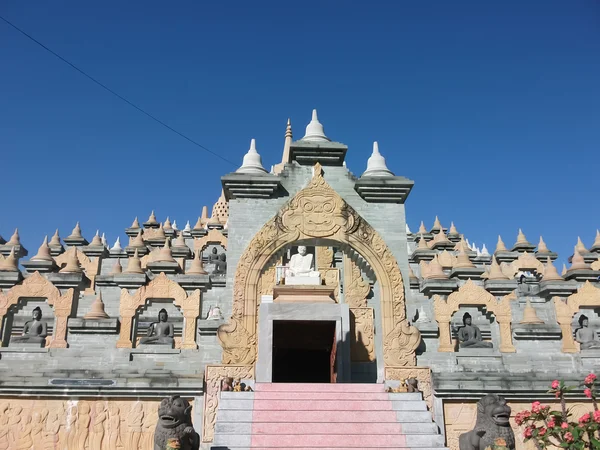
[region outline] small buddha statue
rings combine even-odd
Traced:
[[[158,317],[158,322],[153,323],[148,327],[147,336],[140,339],[140,345],[174,345],[174,328],[173,324],[168,322],[168,313],[164,308],[160,310]]]
[[[460,348],[490,348],[494,345],[490,342],[483,341],[482,336],[480,329],[476,326],[472,324],[472,317],[467,311],[463,316],[463,326],[458,332],[458,336],[460,343]]]
[[[580,349],[600,349],[600,341],[598,341],[596,333],[594,330],[589,328],[589,321],[588,317],[582,314],[579,318],[579,322],[580,328],[576,330],[575,336],[575,340],[580,344]]]
[[[306,246],[298,246],[298,253],[292,255],[286,272],[286,276],[291,277],[301,276],[312,277],[319,277],[321,273],[313,270],[313,255],[307,253],[307,249]]]
[[[214,262],[215,266],[215,267],[212,273],[214,275],[222,275],[226,274],[227,270],[226,253],[222,253],[218,255],[218,259]]]
[[[214,264],[219,258],[218,251],[216,247],[213,247],[209,256],[208,257],[208,262]]]
[[[218,305],[216,305],[210,308],[206,321],[207,320],[221,320],[223,319],[220,308]]]
[[[32,320],[26,322],[23,331],[22,336],[14,337],[9,340],[13,343],[38,344],[41,346],[45,344],[47,333],[47,326],[45,321],[42,321],[42,312],[40,307],[35,307],[32,312]]]

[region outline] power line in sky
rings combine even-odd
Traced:
[[[8,20],[4,17],[0,15],[0,19],[17,31],[38,45],[75,70],[102,88],[148,117],[174,133],[207,152],[232,165],[237,166],[235,163],[225,158],[219,154],[211,150],[180,132],[150,113],[146,111],[110,88],[72,63],[20,28]]]

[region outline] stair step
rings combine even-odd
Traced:
[[[300,448],[313,447],[339,447],[362,448],[369,446],[376,446],[381,448],[396,447],[421,448],[443,447],[443,437],[439,435],[413,435],[407,436],[395,434],[322,434],[312,433],[310,434],[290,434],[268,435],[255,434],[249,435],[219,435],[215,437],[215,445],[238,446],[263,447],[279,448],[283,446]]]
[[[368,423],[348,422],[332,424],[330,423],[308,422],[292,423],[288,422],[272,423],[257,423],[243,422],[239,423],[221,422],[217,421],[215,431],[217,435],[235,434],[239,435],[250,434],[268,434],[272,435],[287,434],[379,434],[430,435],[438,435],[438,425],[432,422],[428,423],[380,423],[374,422]]]
[[[265,411],[306,411],[310,410],[317,411],[384,411],[388,410],[405,411],[426,411],[427,407],[424,401],[414,401],[346,400],[252,400],[222,399],[219,405],[222,410],[244,410]]]
[[[384,384],[339,383],[256,383],[254,389],[257,392],[275,392],[273,391],[282,392],[343,392],[347,393],[352,392],[384,392]]]
[[[417,422],[432,423],[431,413],[427,411],[406,412],[408,411],[303,411],[300,413],[296,411],[261,411],[241,410],[226,410],[219,408],[217,415],[217,420],[227,422],[272,422],[276,423],[287,422],[297,423],[308,422],[327,422],[331,423],[346,422],[398,422],[402,423],[407,422]]]
[[[273,391],[260,391],[258,392],[221,392],[221,399],[244,399],[267,400],[393,400],[416,401],[422,400],[422,395],[419,393],[396,393],[374,392],[354,392],[350,393],[342,392],[295,392]]]
[[[240,447],[236,446],[232,447],[231,446],[213,445],[210,450],[271,450],[276,447],[279,450],[298,450],[298,447],[279,447],[281,446],[273,447]],[[355,450],[357,447],[301,447],[305,450]],[[450,450],[446,447],[433,447],[431,448],[419,448],[419,450]],[[384,447],[388,450],[407,450],[408,447]],[[364,450],[376,450],[383,447],[360,447]]]

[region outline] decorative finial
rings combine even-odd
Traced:
[[[10,239],[7,243],[6,245],[14,246],[21,245],[20,240],[20,236],[18,230],[18,228],[16,228]]]
[[[122,248],[120,242],[120,237],[117,237],[117,238],[114,244],[111,248],[110,250],[113,251],[117,252],[122,250]]]
[[[111,274],[120,274],[123,272],[119,257],[117,260],[111,272]]]
[[[173,228],[171,223],[169,217],[167,217],[163,225],[163,229],[166,230],[172,230]]]
[[[105,309],[104,303],[103,303],[101,294],[100,292],[91,305],[90,310],[87,314],[84,315],[84,319],[105,319],[110,317],[106,314]]]
[[[140,226],[139,221],[137,216],[136,216],[130,228],[136,229],[134,228],[140,228]]]
[[[160,249],[156,258],[154,261],[159,262],[173,262],[175,261],[172,255],[172,251],[170,247],[170,245],[169,238],[167,238],[166,237],[164,246]]]
[[[576,248],[580,254],[584,254],[589,252],[583,243],[580,237],[578,235],[577,245],[576,243]]]
[[[367,167],[366,171],[362,174],[363,178],[365,176],[385,177],[394,176],[394,175],[388,168],[386,164],[385,159],[379,152],[378,143],[375,141],[373,144],[373,150],[372,154],[369,158],[367,163]]]
[[[590,268],[589,264],[586,264],[583,257],[576,246],[575,246],[574,250],[574,254],[572,258],[572,262],[569,271],[583,269],[590,269]]]
[[[48,244],[48,238],[46,235],[42,244],[39,248],[37,254],[30,259],[33,261],[53,261],[53,259],[50,252],[50,248]]]
[[[502,252],[506,252],[507,250],[507,249],[500,235],[498,236],[498,240],[494,254],[495,253]]]
[[[427,232],[423,221],[421,221],[418,232],[418,234],[426,234]]]
[[[173,230],[178,231],[178,229],[176,220],[174,220],[172,226]]]
[[[485,244],[483,244],[481,251],[481,256],[490,256],[490,254]]]
[[[540,236],[540,239],[538,244],[537,253],[550,253],[550,251],[544,241],[542,236]]]
[[[153,209],[146,223],[148,224],[152,224],[153,225],[158,224],[158,222],[156,218],[154,210]]]
[[[190,232],[191,230],[191,226],[189,220],[186,223],[186,224],[183,230],[185,232]]]
[[[102,245],[107,248],[108,248],[108,243],[104,232],[103,231],[101,238]]]
[[[72,231],[71,235],[68,236],[67,239],[83,239],[79,222],[77,222],[75,227]]]
[[[95,235],[92,240],[90,244],[90,246],[103,246],[101,238],[99,234],[99,230],[97,230]]]
[[[427,242],[422,233],[421,232],[417,248],[419,249],[423,249],[428,250],[429,248]]]
[[[285,138],[289,138],[291,139],[293,137],[292,132],[291,121],[289,117],[287,120],[287,122],[285,136]]]
[[[156,240],[161,239],[165,239],[165,235],[166,237],[164,230],[162,223],[161,223],[156,231],[155,235],[151,238]]]
[[[497,262],[495,258],[492,258],[492,262],[487,278],[490,280],[505,280],[509,278],[502,272],[501,268]]]
[[[19,272],[18,265],[18,261],[15,255],[15,250],[13,245],[8,256],[4,259],[0,254],[0,271],[15,272]]]
[[[524,244],[528,243],[526,237],[522,231],[522,229],[519,229],[517,239],[516,244]]]
[[[458,254],[455,263],[453,267],[456,268],[471,268],[475,267],[474,265],[467,254],[464,250],[461,250]]]
[[[59,235],[59,231],[57,228],[49,243],[49,246],[54,247],[61,247],[61,244]]]
[[[451,222],[451,225],[449,230],[448,233],[449,236],[458,236],[459,234],[459,233],[456,228],[453,222]]]
[[[77,255],[77,251],[78,251],[75,247],[71,247],[67,252],[68,258],[67,256],[67,261],[66,266],[59,270],[60,273],[80,273],[83,271],[79,263]]]
[[[250,148],[244,157],[243,160],[242,166],[236,170],[236,173],[253,173],[260,174],[267,173],[267,170],[263,167],[261,158],[256,149],[256,144],[255,139],[251,139]]]
[[[182,232],[180,232],[177,237],[173,243],[173,247],[181,248],[186,247],[186,245],[184,237]]]
[[[537,324],[544,323],[537,315],[535,308],[533,308],[530,302],[529,298],[526,298],[526,305],[524,309],[523,320],[519,323],[524,324]]]
[[[202,261],[199,255],[199,250],[194,251],[194,257],[191,264],[189,269],[186,272],[186,274],[201,275],[206,275],[207,273],[203,267]]]
[[[131,246],[136,247],[143,247],[145,246],[142,235],[142,230],[140,229],[135,237],[131,242]]]
[[[542,281],[564,281],[563,277],[559,275],[557,270],[555,266],[553,264],[550,257],[547,257],[546,263],[543,274]]]
[[[443,228],[439,219],[437,215],[436,215],[432,229],[430,230],[431,232],[436,231],[440,231],[440,233],[443,229]]]
[[[325,135],[323,126],[318,119],[317,110],[313,109],[311,122],[307,125],[305,135],[302,139],[304,141],[313,141],[317,142],[329,141],[331,140]]]
[[[122,273],[129,274],[143,274],[144,272],[141,267],[141,264],[137,249],[136,249],[134,253],[133,257],[129,258],[127,267],[125,271]]]

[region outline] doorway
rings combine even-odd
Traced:
[[[335,382],[336,376],[336,321],[301,321],[273,320],[272,382],[326,383]]]

